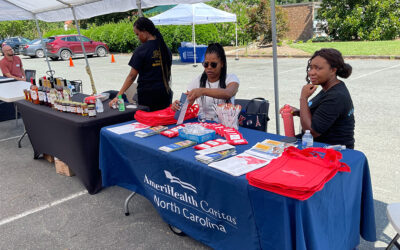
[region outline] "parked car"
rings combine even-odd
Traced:
[[[29,42],[29,43],[22,48],[21,53],[22,54],[26,56],[42,58],[46,55],[45,54],[42,48],[41,41],[40,39],[36,39]],[[45,43],[48,42],[48,39],[43,39],[44,44]]]
[[[108,47],[105,43],[93,41],[85,36],[73,35],[58,35],[60,36],[49,37],[46,46],[48,52],[48,56],[53,60],[58,60],[59,57],[63,60],[69,60],[69,58],[78,55],[82,55],[83,51],[81,45],[80,38],[82,38],[86,53],[88,56],[96,55],[100,57],[106,56],[108,53]]]
[[[11,38],[6,38],[2,44],[2,48],[4,45],[8,45],[12,47],[14,51],[14,54],[20,54],[21,51],[24,46],[30,42],[30,40],[23,37],[9,37]]]

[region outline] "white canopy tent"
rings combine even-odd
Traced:
[[[25,20],[35,20],[39,35],[42,41],[42,46],[44,50],[44,44],[37,20],[40,20],[48,22],[53,22],[71,20],[75,20],[79,34],[80,36],[80,31],[77,20],[117,12],[122,12],[138,8],[149,8],[154,6],[184,3],[191,3],[202,2],[202,0],[35,0],[34,2],[31,0],[0,0],[0,21]],[[93,77],[90,68],[83,43],[81,40],[81,45],[84,53],[86,64],[86,70],[90,78],[93,93],[96,93]],[[54,75],[47,57],[47,54],[45,53],[50,73],[52,77]]]
[[[134,9],[139,9],[139,14],[142,8],[147,8],[160,5],[165,5],[187,3],[189,4],[210,1],[208,0],[34,0],[0,0],[0,21],[21,20],[36,20],[36,24],[41,40],[42,37],[37,20],[49,22],[63,21],[75,19],[84,19],[96,16],[116,12],[122,12]],[[270,1],[271,7],[273,50],[274,81],[275,103],[276,133],[279,134],[279,102],[277,57],[276,38],[276,28],[275,1]],[[96,91],[86,54],[82,42],[82,46],[85,56],[86,64],[86,68],[90,78],[94,94]],[[50,72],[52,71],[46,55],[46,59]],[[236,42],[237,40],[237,31],[236,33]],[[42,39],[42,45],[44,49],[44,46]],[[77,27],[79,33],[79,26]],[[236,15],[235,20],[236,23]]]
[[[237,46],[237,20],[236,15],[214,8],[206,4],[202,3],[198,3],[194,4],[180,4],[171,9],[164,12],[149,19],[151,19],[155,25],[192,25],[192,35],[194,55],[194,62],[196,65],[196,54],[195,25],[198,24],[221,23],[228,22],[232,22],[236,23],[236,48]]]

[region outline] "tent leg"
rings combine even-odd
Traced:
[[[237,25],[237,21],[235,24],[235,28],[236,40],[235,38],[236,42],[236,53],[235,60],[239,60],[238,49],[238,40]]]
[[[194,63],[193,67],[197,67],[196,60],[196,48],[195,31],[195,18],[194,13],[195,13],[194,9],[194,5],[192,5],[192,36],[193,44],[194,48],[193,46],[194,58]]]
[[[271,1],[271,19],[272,27],[273,57],[273,65],[274,81],[274,85],[275,105],[275,109],[276,129],[276,134],[280,135],[279,104],[279,100],[278,79],[278,74],[277,53],[277,43],[276,24],[275,5],[275,1]]]
[[[92,90],[93,94],[97,94],[96,88],[95,85],[92,74],[88,60],[85,48],[83,42],[81,38],[81,35],[79,26],[78,21],[76,17],[75,9],[76,8],[72,7],[71,8],[73,14],[77,29],[80,40],[81,45],[84,55],[84,56],[86,63],[86,69],[87,73],[89,76],[91,83]]]
[[[35,13],[34,16],[37,30],[41,40],[41,43],[42,49],[44,53],[49,70],[48,72],[50,75],[52,79],[53,77],[53,76],[55,72],[52,70],[48,59],[47,52],[46,52],[47,50],[44,44],[42,34],[39,27],[38,21]]]

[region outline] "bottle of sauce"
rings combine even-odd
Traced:
[[[34,104],[38,104],[40,103],[38,93],[38,88],[35,83],[33,78],[31,78],[31,83],[30,92],[32,101]]]

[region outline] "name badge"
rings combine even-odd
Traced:
[[[16,64],[16,67],[20,67],[20,64]]]

